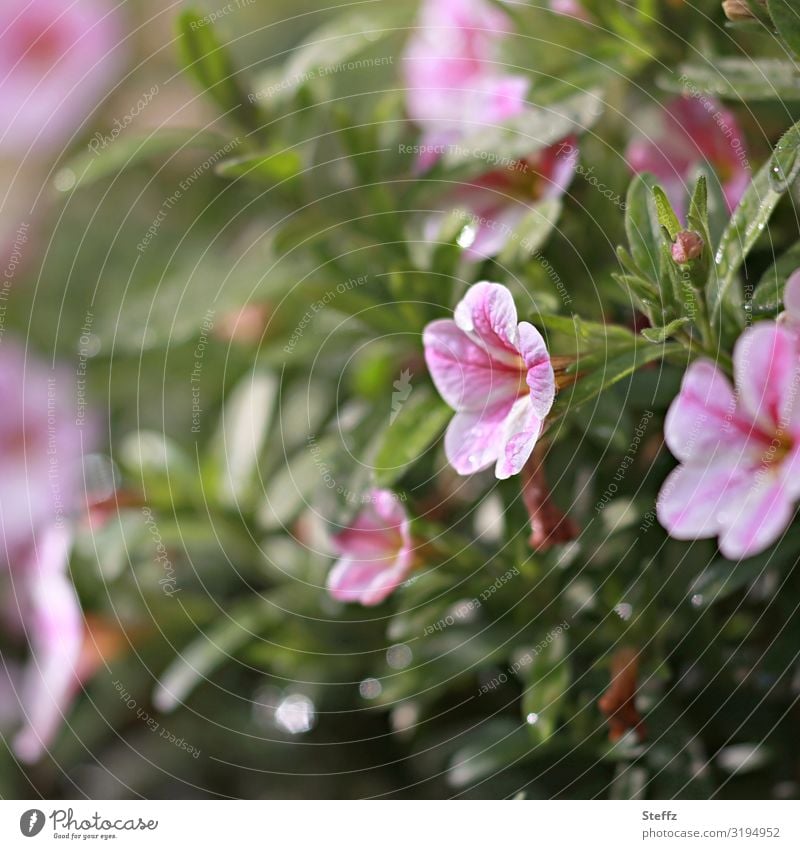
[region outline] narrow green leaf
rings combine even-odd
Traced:
[[[647,328],[641,331],[641,335],[650,342],[657,343],[663,343],[668,338],[672,336],[679,330],[692,322],[688,317],[682,317],[674,320],[665,326]]]
[[[599,394],[646,364],[683,350],[681,344],[673,343],[657,346],[641,343],[634,347],[611,353],[605,352],[578,360],[572,370],[582,375],[572,387],[564,390],[559,394],[548,421],[552,424],[594,398]]]
[[[723,57],[712,56],[705,64],[686,64],[679,67],[676,74],[659,78],[659,83],[664,89],[684,93],[688,84],[697,90],[725,99],[733,99],[747,102],[757,100],[800,101],[800,72],[792,62],[784,60]]]
[[[457,751],[451,761],[447,774],[447,780],[450,785],[456,788],[466,787],[484,778],[495,776],[508,767],[509,763],[520,763],[532,756],[534,747],[523,725],[516,724],[507,719],[492,719],[484,724],[469,736],[470,742]]]
[[[663,190],[660,186],[654,186],[652,190],[659,224],[667,231],[670,239],[674,240],[676,236],[683,228],[677,216],[673,210],[669,200]]]
[[[219,667],[231,659],[232,655],[252,642],[258,631],[268,617],[278,611],[259,597],[242,603],[182,650],[179,656],[171,663],[160,677],[153,694],[153,703],[159,711],[167,713],[181,705],[196,686],[202,683]]]
[[[782,305],[786,282],[789,276],[800,267],[800,242],[797,242],[778,258],[763,275],[756,287],[750,305],[753,311],[757,313],[773,313],[780,309]]]
[[[217,165],[215,171],[219,176],[231,179],[242,179],[263,185],[272,186],[294,180],[303,170],[303,161],[299,151],[292,149],[287,149],[269,153],[261,153],[250,156],[238,157],[227,160]]]
[[[375,477],[377,483],[382,486],[389,486],[396,482],[412,464],[421,457],[439,435],[453,414],[451,409],[427,388],[414,389],[410,382],[406,385],[412,394],[404,401],[405,386],[402,377],[396,384],[395,399],[390,417],[390,423],[384,433],[374,461]]]
[[[563,204],[561,198],[547,198],[536,204],[509,236],[509,238],[498,259],[501,264],[505,265],[526,259],[542,247],[552,233],[561,214]]]
[[[650,174],[640,174],[633,178],[629,187],[626,200],[625,226],[631,255],[639,271],[654,282],[659,280],[659,270],[658,259],[660,250],[661,236],[657,220],[651,214],[650,204],[656,177]]]
[[[781,139],[773,156],[756,175],[733,214],[722,236],[715,258],[715,271],[710,280],[707,299],[711,321],[714,326],[719,326],[721,318],[723,301],[730,296],[730,290],[744,261],[764,230],[778,202],[796,176],[800,167],[798,152],[800,145],[800,124],[795,124]]]
[[[651,283],[638,275],[628,274],[614,273],[612,275],[626,293],[634,297],[640,310],[649,317],[655,307],[660,306],[661,299],[659,293]]]
[[[193,460],[178,443],[157,432],[144,430],[129,434],[122,441],[117,455],[135,487],[142,490],[145,498],[149,503],[169,505],[193,498],[198,488],[199,471]]]
[[[278,391],[278,378],[272,372],[254,371],[242,378],[226,402],[222,412],[219,429],[215,436],[212,454],[212,475],[216,485],[218,498],[222,503],[240,508],[257,485],[259,460],[267,439]]]
[[[200,12],[190,8],[185,10],[177,17],[178,49],[183,65],[230,119],[251,130],[257,130],[260,125],[253,97],[240,86],[238,73],[226,47],[218,39],[214,25]]]
[[[72,190],[88,186],[104,178],[140,164],[151,157],[158,157],[196,149],[220,150],[229,141],[217,133],[179,128],[169,128],[154,131],[146,136],[120,137],[105,148],[95,153],[92,149],[73,158],[57,172],[54,182],[59,190]]]
[[[688,594],[695,607],[704,608],[722,600],[751,583],[768,568],[769,557],[760,556],[735,563],[724,559],[716,560],[703,570],[693,583]]]
[[[768,0],[768,11],[774,25],[783,40],[796,56],[800,56],[800,0]]]
[[[575,338],[575,348],[582,350],[587,349],[596,350],[609,350],[616,347],[629,347],[635,345],[636,337],[631,331],[622,326],[585,320],[576,315],[570,317],[543,313],[534,318],[532,322],[549,331]]]
[[[709,230],[708,223],[708,183],[705,175],[701,174],[698,178],[695,187],[690,203],[687,221],[689,228],[703,234],[707,234]]]
[[[536,742],[547,742],[555,731],[561,705],[571,679],[568,658],[568,644],[566,630],[559,624],[534,648],[525,650],[513,661],[518,675],[525,685],[521,705],[522,717],[529,727],[529,733]]]

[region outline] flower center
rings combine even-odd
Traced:
[[[16,24],[13,36],[17,52],[17,58],[31,65],[49,67],[62,56],[65,46],[63,35],[56,23],[51,25],[50,21],[29,16]]]
[[[777,431],[773,439],[767,447],[761,457],[761,463],[764,468],[774,468],[782,463],[793,448],[793,442],[790,436],[781,431]]]

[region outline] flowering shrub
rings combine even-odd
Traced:
[[[625,798],[799,797],[795,726],[800,536],[800,235],[796,207],[800,152],[797,100],[800,23],[778,2],[428,0],[347,4],[237,2],[218,9],[94,1],[17,0],[3,4],[0,147],[13,175],[0,241],[7,251],[0,286],[0,597],[5,613],[0,633],[0,795],[102,796],[112,791],[133,796],[421,796]]]

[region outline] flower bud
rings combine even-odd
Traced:
[[[522,468],[522,498],[531,521],[531,535],[528,543],[534,551],[547,551],[555,545],[567,543],[579,537],[579,528],[573,520],[562,512],[552,499],[544,470],[544,449],[538,445],[531,460]]]
[[[722,4],[724,13],[730,21],[741,21],[756,20],[756,16],[752,12],[747,0],[725,0]],[[766,0],[756,0],[761,6],[766,7]]]
[[[623,647],[614,652],[611,659],[611,679],[610,686],[598,701],[598,706],[607,719],[609,727],[609,740],[616,743],[629,730],[634,730],[641,743],[645,739],[646,733],[642,718],[636,707],[636,697],[638,684],[639,655],[637,650],[631,647]]]
[[[671,253],[673,260],[677,263],[682,264],[687,263],[700,257],[704,247],[704,242],[701,236],[697,232],[685,230],[678,233],[671,248]]]

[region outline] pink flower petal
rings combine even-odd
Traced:
[[[348,558],[340,559],[329,574],[328,587],[330,594],[336,599],[343,602],[358,602],[367,606],[379,604],[387,597],[405,580],[410,568],[411,559],[408,553],[382,560],[367,561]]]
[[[484,470],[496,462],[507,440],[504,430],[505,421],[511,409],[511,404],[501,404],[484,410],[458,412],[451,421],[445,435],[445,451],[448,461],[460,475],[469,475]]]
[[[797,434],[800,423],[800,405],[797,398],[800,393],[800,361],[797,336],[788,329],[772,322],[761,322],[743,332],[734,349],[734,372],[741,405],[771,435],[777,428],[785,434]]]
[[[422,5],[418,26],[408,43],[403,61],[403,70],[408,90],[407,107],[410,118],[422,126],[426,144],[432,139],[456,141],[472,130],[501,122],[523,110],[530,81],[522,75],[499,73],[501,67],[496,60],[499,43],[509,30],[508,17],[486,0],[426,0]],[[426,151],[423,158],[427,166],[440,154]]]
[[[413,555],[410,525],[406,511],[392,491],[381,489],[374,489],[369,492],[369,501],[348,528],[336,536],[333,541],[342,555],[329,574],[327,584],[330,594],[339,601],[361,603],[367,605],[377,604],[392,592],[405,578],[412,565]]]
[[[779,539],[790,523],[794,512],[794,506],[781,484],[780,475],[773,473],[752,477],[748,491],[737,498],[730,500],[722,506],[721,522],[723,527],[719,537],[719,549],[727,559],[736,560],[752,556],[765,550]]]
[[[795,321],[800,322],[800,268],[791,274],[787,280],[784,292],[784,306],[786,311]]]
[[[511,368],[505,363],[493,359],[485,348],[477,344],[451,320],[434,321],[425,328],[423,336],[426,363],[437,390],[449,406],[456,410],[480,410],[504,401],[510,405],[519,394],[521,375],[519,368]]]
[[[685,373],[679,395],[672,403],[665,420],[664,432],[667,445],[675,457],[684,462],[700,461],[704,464],[716,462],[724,455],[731,456],[731,464],[740,456],[752,440],[763,445],[763,434],[739,414],[733,390],[726,376],[710,361],[701,360],[692,363]]]
[[[381,489],[371,489],[367,495],[367,500],[363,508],[348,527],[332,537],[332,542],[340,553],[361,559],[382,559],[388,554],[394,555],[409,539],[409,525],[406,513],[395,494],[390,491]]]
[[[496,478],[503,480],[519,473],[529,458],[541,432],[542,421],[536,414],[530,397],[524,396],[517,401],[503,424],[502,442],[495,470]]]
[[[546,343],[538,330],[528,322],[521,322],[518,326],[519,346],[527,371],[526,381],[530,391],[530,400],[534,412],[539,419],[543,421],[552,407],[555,396],[555,377]]]
[[[506,360],[512,365],[519,364],[519,355],[516,348],[517,340],[517,311],[510,291],[501,284],[486,282],[479,282],[470,287],[464,297],[455,308],[454,317],[456,325],[489,351],[493,358]]]
[[[723,461],[711,466],[681,465],[670,473],[660,491],[657,503],[657,513],[659,521],[672,537],[683,540],[706,538],[716,536],[722,528],[722,512],[732,501],[736,503],[747,491],[753,470],[733,467]]]
[[[64,528],[54,527],[44,533],[38,543],[26,577],[31,613],[26,622],[32,649],[32,656],[24,673],[21,701],[25,726],[14,739],[14,750],[23,761],[32,762],[38,759],[52,743],[79,684],[76,671],[83,639],[82,614],[76,594],[67,574],[67,565],[72,535]]]

